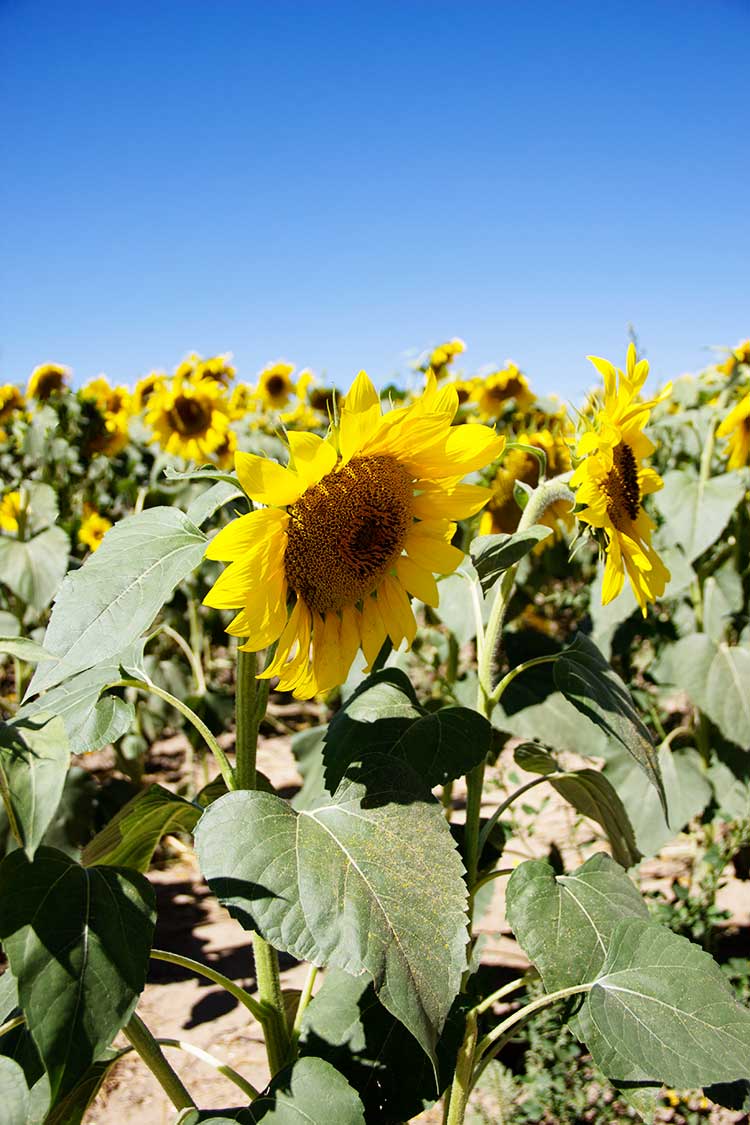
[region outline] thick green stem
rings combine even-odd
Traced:
[[[445,1104],[444,1125],[463,1125],[465,1113],[472,1087],[472,1077],[474,1069],[478,1036],[477,1023],[477,1014],[470,1011],[467,1017],[464,1039],[458,1053],[455,1072],[451,1089]]]
[[[159,1045],[139,1016],[135,1012],[123,1031],[128,1040],[156,1079],[176,1109],[195,1108],[196,1104],[178,1076],[167,1061]]]
[[[258,733],[267,705],[269,680],[256,680],[257,660],[255,654],[239,650],[238,655],[235,707],[236,737],[236,782],[239,789],[255,789],[257,777],[256,765]],[[288,1062],[291,1052],[291,1041],[281,987],[278,957],[276,950],[257,932],[252,932],[252,941],[262,1022],[270,1070],[273,1076]]]
[[[221,973],[211,967],[187,957],[170,952],[152,948],[150,958],[174,964],[187,969],[219,985],[246,1007],[258,1021],[262,1022],[264,1015],[261,1005],[248,993],[243,988]]]
[[[467,884],[471,893],[476,882],[479,857],[480,853],[480,821],[485,769],[485,763],[482,762],[466,775],[467,797],[464,850],[464,861],[467,873]],[[473,904],[473,895],[470,901],[470,911]],[[469,922],[470,929],[472,920],[470,913]]]
[[[153,684],[148,684],[142,681],[128,678],[112,682],[101,690],[105,691],[119,687],[130,687],[143,692],[154,694],[166,702],[186,717],[201,735],[216,759],[220,771],[229,791],[237,788],[232,768],[224,752],[207,726],[189,706],[167,691]]]

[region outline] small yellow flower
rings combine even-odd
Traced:
[[[627,374],[600,358],[588,357],[604,378],[605,390],[603,403],[577,443],[576,455],[582,459],[571,479],[571,487],[576,488],[577,518],[590,526],[604,551],[606,558],[601,604],[607,604],[621,592],[626,572],[637,600],[645,617],[647,604],[663,594],[670,575],[650,542],[654,525],[643,507],[643,497],[662,488],[663,482],[654,470],[641,464],[656,448],[643,432],[653,406],[667,397],[671,390],[671,385],[653,400],[643,403],[638,397],[650,369],[647,360],[636,361],[635,347],[630,344],[627,355]]]
[[[152,371],[137,382],[133,394],[131,402],[132,414],[139,414],[145,409],[150,398],[154,391],[168,380],[166,372]]]
[[[750,339],[739,342],[724,363],[718,365],[718,370],[730,377],[733,373],[738,365],[750,365]]]
[[[128,443],[129,435],[129,418],[131,410],[131,396],[127,387],[123,386],[112,387],[105,376],[100,376],[84,386],[80,392],[81,397],[95,404],[99,415],[86,444],[86,452],[89,456],[96,453],[113,456],[122,451]]]
[[[158,443],[167,452],[192,461],[209,460],[226,441],[230,422],[229,407],[222,384],[212,379],[193,380],[176,374],[172,379],[157,386],[149,397],[145,421],[153,431],[150,441]]]
[[[480,418],[484,420],[493,420],[499,417],[512,401],[518,410],[525,410],[535,400],[525,377],[514,363],[508,362],[506,368],[493,373],[482,379],[478,379],[472,393],[472,400],[478,404]]]
[[[267,366],[260,374],[256,395],[258,399],[264,408],[279,411],[288,405],[290,399],[295,392],[295,385],[292,381],[291,376],[295,366],[282,362]]]
[[[443,369],[447,368],[458,355],[462,354],[465,350],[465,342],[459,338],[455,338],[442,344],[437,347],[430,353],[429,364],[433,369],[438,377],[443,373]]]
[[[232,357],[230,352],[203,360],[198,360],[195,365],[192,378],[197,381],[204,379],[212,379],[220,383],[227,389],[236,376],[236,369],[229,363]]]
[[[288,467],[258,456],[237,452],[235,463],[240,482],[252,500],[265,506],[234,520],[209,543],[206,557],[230,562],[204,600],[210,607],[240,611],[228,627],[229,634],[247,638],[242,650],[258,651],[278,640],[277,654],[261,677],[280,676],[279,687],[305,699],[343,683],[360,646],[370,668],[387,635],[397,648],[404,639],[410,645],[417,629],[408,594],[437,606],[439,593],[432,573],[451,574],[464,554],[451,544],[457,521],[478,512],[490,495],[489,489],[459,482],[468,473],[482,468],[501,454],[505,442],[486,426],[450,426],[459,403],[452,387],[439,388],[431,372],[424,395],[411,405],[382,414],[379,394],[363,371],[348,392],[338,426],[322,438],[313,433],[289,432],[290,461]]]
[[[5,494],[0,501],[0,530],[12,535],[16,535],[19,527],[18,518],[21,512],[21,496],[19,491],[14,491]]]
[[[13,413],[22,408],[24,404],[24,397],[19,387],[13,384],[0,385],[0,423],[7,421]]]
[[[106,532],[112,527],[112,523],[107,519],[99,514],[96,510],[87,505],[84,510],[84,518],[78,532],[78,541],[93,553],[98,549]]]
[[[728,468],[732,470],[741,468],[750,462],[750,392],[737,403],[717,429],[716,436],[720,438],[729,437],[727,449],[729,453]]]
[[[67,382],[71,373],[69,368],[58,364],[48,363],[36,367],[29,378],[27,389],[27,396],[43,402],[53,395],[60,393],[67,389]]]

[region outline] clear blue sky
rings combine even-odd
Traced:
[[[78,382],[100,373],[130,382],[153,367],[171,368],[192,348],[206,355],[231,349],[241,374],[251,380],[264,363],[283,356],[345,385],[361,366],[380,381],[408,368],[408,354],[455,334],[466,338],[468,368],[513,358],[527,370],[536,388],[574,398],[591,380],[586,352],[623,359],[628,321],[634,324],[659,379],[696,368],[711,358],[704,348],[750,335],[750,0],[571,0],[567,3],[526,0],[412,0],[335,3],[320,0],[0,0],[1,275],[0,380],[25,380],[35,363],[52,359],[72,365]]]

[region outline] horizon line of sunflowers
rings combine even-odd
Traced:
[[[480,513],[478,534],[513,533],[520,522],[524,488],[528,496],[548,475],[573,489],[549,505],[538,519],[555,533],[539,549],[574,529],[577,518],[606,560],[602,596],[605,605],[619,594],[627,574],[642,612],[663,593],[670,576],[650,542],[654,524],[642,504],[645,497],[663,487],[661,477],[644,463],[656,446],[643,432],[653,409],[670,398],[672,383],[645,403],[640,396],[650,365],[629,345],[625,373],[601,358],[589,357],[604,381],[604,394],[592,392],[574,424],[559,399],[537,400],[526,377],[514,362],[485,376],[462,377],[452,372],[452,363],[464,350],[464,343],[456,337],[427,353],[418,367],[427,382],[421,397],[392,386],[379,393],[363,372],[346,395],[319,385],[307,368],[293,381],[294,365],[278,362],[263,369],[256,387],[238,382],[228,354],[203,359],[193,352],[171,374],[151,372],[131,391],[100,376],[73,393],[69,386],[70,370],[57,364],[41,364],[30,377],[25,396],[12,383],[0,388],[0,425],[26,409],[28,399],[42,404],[72,393],[95,407],[102,424],[91,443],[90,455],[117,456],[131,440],[130,420],[140,419],[146,442],[188,462],[235,465],[241,486],[261,511],[291,514],[301,556],[297,568],[309,578],[312,556],[320,547],[320,535],[305,539],[302,495],[317,520],[332,508],[330,496],[341,492],[339,500],[374,489],[384,493],[377,513],[383,521],[405,484],[401,464],[419,418],[434,413],[449,427],[477,423],[486,434],[492,423],[498,438],[489,456],[463,468],[431,464],[431,476],[452,492],[467,473],[485,474],[473,497],[472,511],[441,522],[439,540],[450,547],[459,519]],[[300,453],[294,436],[305,430],[326,449],[323,475],[302,477],[305,486],[292,503],[254,484],[265,458],[238,450],[236,423],[243,421],[255,429],[285,436],[290,455],[288,473],[294,473]],[[369,450],[354,457],[343,455],[341,433],[352,417],[380,405],[387,395],[393,408],[384,418],[409,420],[410,434],[396,455]],[[407,526],[419,530],[418,515],[412,513],[378,577],[396,584],[390,594],[412,593],[424,600],[428,570],[445,575],[457,567],[464,553],[456,551],[449,567],[444,549],[441,565],[416,573],[419,565],[402,553]],[[750,392],[732,406],[713,436],[727,439],[728,469],[739,469],[750,460]],[[725,382],[720,401],[725,406],[750,355],[750,341],[745,340],[712,370]],[[88,508],[78,532],[79,542],[94,551],[111,525],[106,516]],[[0,532],[17,532],[20,494],[7,491],[0,502]],[[431,486],[406,466],[410,489],[424,508]],[[280,547],[269,573],[289,577],[289,559]],[[401,627],[385,631],[407,639],[412,627],[403,628],[409,598],[399,598]],[[212,605],[235,567],[230,565],[209,596]],[[241,609],[248,591],[233,591],[234,607]],[[383,622],[372,621],[363,627],[380,636]],[[290,542],[285,519],[275,530]],[[242,610],[236,631],[248,635]],[[317,599],[308,581],[307,609]],[[346,490],[341,470],[347,467],[352,480]],[[322,581],[326,567],[311,567]],[[409,566],[411,582],[398,572]],[[370,603],[359,598],[357,612]],[[322,636],[324,610],[317,633]],[[9,439],[0,429],[0,443]]]

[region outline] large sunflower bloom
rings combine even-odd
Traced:
[[[148,400],[145,422],[153,431],[151,441],[156,442],[168,453],[197,461],[207,460],[220,448],[225,445],[229,423],[228,403],[221,383],[213,379],[194,380],[175,375],[172,379],[156,385]]]
[[[60,393],[67,389],[67,382],[71,373],[69,368],[58,364],[48,363],[36,367],[29,378],[27,389],[27,396],[44,402],[54,394]]]
[[[716,436],[720,438],[729,437],[728,447],[729,457],[728,466],[729,470],[740,469],[750,461],[750,394],[748,394],[736,404],[717,429]]]
[[[325,439],[311,433],[289,432],[290,460],[288,468],[261,457],[238,452],[235,462],[239,480],[251,499],[265,506],[233,521],[209,543],[206,557],[230,562],[204,601],[214,608],[241,610],[228,627],[229,634],[248,638],[241,649],[256,652],[278,640],[276,655],[262,677],[279,676],[279,688],[304,699],[342,684],[360,647],[370,668],[387,635],[395,646],[414,640],[416,625],[408,594],[434,606],[439,602],[433,573],[450,574],[464,557],[451,543],[457,520],[475,514],[492,494],[487,488],[459,483],[466,474],[484,467],[501,454],[505,440],[486,427],[450,426],[459,404],[452,388],[439,389],[430,374],[425,394],[410,406],[382,413],[378,393],[365,373],[360,373],[347,395],[337,431],[331,430]]]
[[[577,518],[590,526],[604,549],[606,557],[601,604],[607,604],[621,592],[626,572],[637,600],[645,617],[647,604],[663,594],[670,575],[650,542],[653,523],[643,508],[643,497],[660,489],[664,483],[654,470],[641,464],[656,448],[643,432],[653,406],[668,396],[671,386],[650,402],[642,402],[638,397],[649,370],[648,361],[636,361],[635,347],[631,343],[627,355],[627,374],[600,358],[588,357],[603,377],[605,386],[604,403],[577,443],[576,456],[582,459],[571,479],[571,486],[576,489]]]

